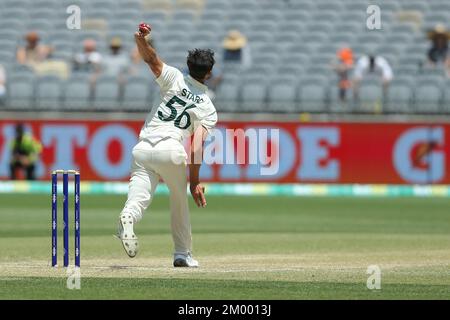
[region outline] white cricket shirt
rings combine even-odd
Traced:
[[[158,106],[154,106],[148,116],[140,132],[140,139],[148,140],[153,144],[165,139],[172,138],[182,143],[183,139],[192,135],[197,127],[201,125],[209,131],[217,124],[217,113],[215,107],[206,93],[207,87],[190,76],[184,76],[178,69],[164,64],[161,75],[156,80],[160,87],[161,102]]]

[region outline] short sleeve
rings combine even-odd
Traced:
[[[163,67],[161,74],[156,80],[156,81],[161,88],[162,90],[167,89],[171,87],[177,80],[180,76],[182,76],[181,72],[176,68],[167,65],[164,62]]]
[[[391,67],[386,59],[382,57],[378,57],[377,60],[378,64],[382,71],[383,77],[384,79],[388,81],[392,80],[393,76],[393,72]]]
[[[213,112],[204,118],[200,121],[201,125],[209,132],[214,128],[216,124],[218,119],[217,114],[218,113],[214,110]]]
[[[209,104],[210,105],[206,108],[194,108],[189,110],[188,113],[189,112],[191,116],[191,120],[193,121],[193,130],[195,131],[200,126],[204,127],[208,132],[209,133],[215,126],[218,120],[217,113],[213,105]]]

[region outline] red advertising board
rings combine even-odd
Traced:
[[[450,124],[402,123],[338,123],[220,122],[208,141],[201,173],[204,181],[215,182],[265,182],[288,183],[302,182],[315,183],[390,183],[394,184],[423,183],[449,184],[450,152]],[[84,180],[113,181],[124,181],[128,180],[131,161],[131,150],[137,141],[142,121],[33,120],[24,122],[27,128],[44,146],[36,171],[38,179],[47,180],[52,169],[80,169]],[[14,127],[17,121],[0,120],[0,179],[8,179],[10,153],[9,142],[14,136]]]

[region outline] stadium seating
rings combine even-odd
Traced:
[[[90,81],[88,76],[84,74],[76,74],[71,77],[66,83],[63,90],[63,94],[64,98],[63,103],[63,108],[67,110],[88,110],[91,105],[91,88]]]
[[[120,94],[119,86],[116,78],[112,77],[101,77],[96,80],[94,87],[93,107],[99,110],[115,108],[119,105],[119,100]]]
[[[123,0],[0,0],[0,63],[7,69],[8,91],[6,104],[3,108],[24,108],[84,110],[114,110],[145,111],[159,97],[156,85],[145,86],[141,78],[147,70],[123,83],[118,83],[116,79],[99,78],[94,87],[89,76],[75,74],[64,82],[49,78],[35,79],[28,68],[15,66],[14,61],[16,47],[24,44],[24,34],[30,30],[38,30],[43,42],[54,47],[52,58],[64,60],[70,64],[74,53],[80,51],[82,41],[87,38],[95,38],[100,54],[108,53],[108,43],[114,37],[120,37],[127,52],[134,48],[133,32],[139,20],[152,23],[154,43],[165,62],[184,69],[187,50],[193,47],[209,47],[216,50],[217,67],[224,71],[224,80],[215,93],[215,103],[220,111],[265,112],[349,112],[430,113],[449,112],[450,104],[448,75],[425,68],[429,43],[425,32],[440,21],[450,27],[450,2],[441,0],[418,1],[312,0]],[[379,81],[361,83],[359,102],[348,102],[344,108],[338,99],[336,75],[329,65],[342,45],[349,45],[357,57],[372,52],[385,56],[393,68],[394,80],[384,97]],[[222,63],[221,41],[229,29],[238,29],[247,36],[252,56],[252,67],[242,73]],[[65,9],[72,4],[81,6],[83,18],[83,30],[67,30]],[[367,7],[371,4],[378,4],[382,10],[382,30],[369,31],[366,27]],[[414,17],[419,17],[418,24]]]
[[[411,80],[408,76],[408,78],[400,78],[393,81],[389,87],[384,107],[384,111],[391,113],[412,113],[413,111],[412,104],[414,91]]]
[[[10,78],[7,85],[8,99],[9,104],[14,108],[21,109],[30,109],[33,107],[34,87],[34,82],[33,76],[27,75],[17,75]]]
[[[41,109],[48,109],[48,108],[56,110],[60,108],[61,102],[62,87],[62,83],[59,78],[52,76],[38,78],[40,79],[36,82],[35,95],[36,102],[35,103],[36,108]]]
[[[128,79],[124,88],[123,98],[122,105],[122,109],[129,111],[149,111],[151,106],[152,106],[151,93],[157,90],[148,90],[149,87],[147,79],[139,77],[134,77],[129,79]]]

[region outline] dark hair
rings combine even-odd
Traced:
[[[190,50],[187,58],[187,63],[189,70],[189,74],[195,79],[199,80],[203,80],[208,72],[210,72],[215,64],[214,53],[211,49],[194,49]]]

